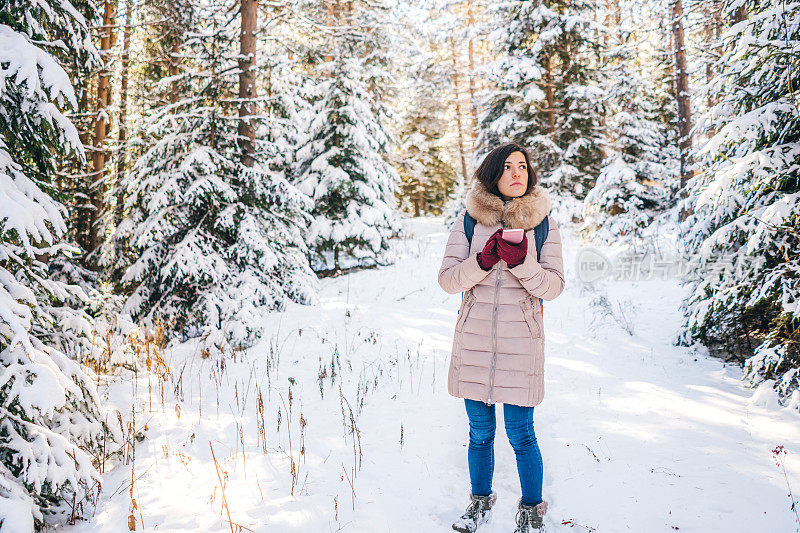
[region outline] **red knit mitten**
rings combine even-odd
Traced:
[[[517,244],[512,244],[500,238],[497,241],[497,252],[500,258],[501,259],[505,260],[509,267],[512,268],[517,266],[523,263],[527,255],[528,243],[527,235],[523,233],[523,238],[521,242]]]
[[[501,230],[498,230],[489,237],[482,251],[477,254],[477,259],[480,267],[485,271],[491,270],[494,266],[500,260],[500,256],[498,254],[498,244],[501,239],[502,241],[500,234]]]

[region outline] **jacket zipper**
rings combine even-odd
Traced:
[[[498,265],[494,296],[493,318],[492,329],[492,357],[490,370],[489,389],[487,403],[492,404],[493,380],[495,372],[497,344],[497,326],[498,304],[499,290],[502,268],[502,260],[496,264]]]

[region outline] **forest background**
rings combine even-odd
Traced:
[[[680,257],[690,265],[681,344],[701,343],[721,357],[744,366],[750,383],[770,383],[786,404],[800,406],[800,222],[800,128],[798,106],[800,75],[800,3],[789,1],[538,0],[534,1],[246,0],[0,0],[0,440],[0,498],[23,503],[34,526],[79,512],[74,502],[89,501],[108,443],[124,438],[119,428],[102,418],[91,376],[138,364],[150,345],[201,338],[205,356],[222,357],[251,345],[262,336],[259,317],[293,302],[315,303],[318,278],[392,262],[391,240],[400,236],[402,216],[443,215],[451,222],[461,210],[475,165],[496,144],[513,139],[531,151],[539,181],[555,195],[554,214],[589,242],[623,244],[647,255],[661,226],[679,230]]]

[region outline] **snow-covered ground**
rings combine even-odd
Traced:
[[[127,531],[131,509],[131,478],[137,530],[201,532],[247,531],[270,532],[445,532],[466,505],[469,486],[466,461],[467,423],[463,402],[446,394],[447,361],[460,296],[444,294],[435,280],[447,235],[440,218],[406,221],[415,237],[396,242],[398,261],[389,267],[323,280],[318,307],[289,306],[288,311],[269,316],[267,333],[259,345],[221,361],[202,357],[194,344],[183,345],[164,354],[171,376],[163,383],[146,372],[101,388],[109,404],[129,420],[133,406],[137,428],[145,428],[146,439],[136,444],[134,465],[119,463],[105,474],[102,499],[94,519],[66,529],[72,532]],[[547,345],[545,401],[535,409],[535,425],[544,461],[544,498],[551,503],[547,520],[551,531],[646,532],[789,532],[798,529],[784,476],[771,451],[778,445],[786,446],[785,466],[794,494],[800,493],[800,419],[795,411],[779,407],[768,393],[755,396],[740,383],[741,370],[697,351],[671,345],[680,323],[681,288],[674,279],[633,282],[605,282],[588,291],[578,283],[573,266],[579,243],[567,233],[565,247],[568,286],[562,296],[545,304]],[[519,490],[514,455],[501,425],[497,431],[494,487],[499,497],[492,520],[481,532],[511,532]],[[601,293],[632,321],[633,335],[624,332],[613,319],[598,323],[597,308],[589,303]]]

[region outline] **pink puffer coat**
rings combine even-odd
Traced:
[[[449,293],[465,292],[456,324],[448,380],[448,390],[451,395],[491,403],[507,403],[523,406],[536,406],[542,401],[544,393],[544,348],[543,309],[539,299],[552,300],[563,291],[564,279],[561,239],[557,223],[550,217],[548,234],[541,251],[541,263],[537,259],[533,230],[550,211],[550,201],[546,190],[536,185],[525,195],[506,202],[488,191],[477,181],[466,198],[467,211],[477,220],[471,248],[463,230],[463,213],[452,226],[438,278],[440,286]],[[524,262],[512,269],[502,260],[489,272],[482,270],[477,261],[477,253],[482,250],[489,236],[501,227],[526,229],[528,251]]]

